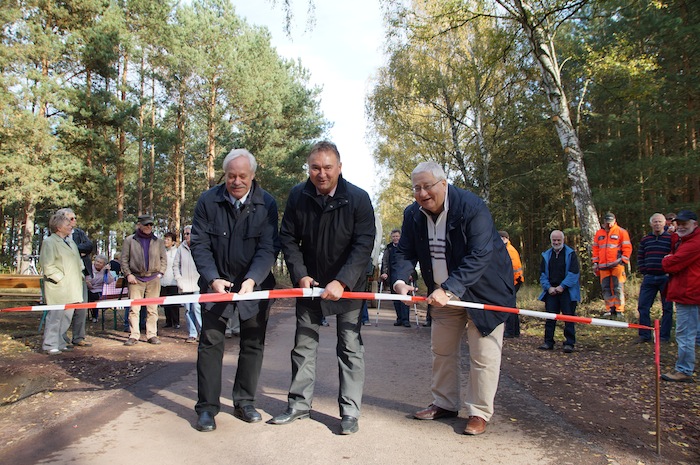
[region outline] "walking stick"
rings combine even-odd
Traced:
[[[377,310],[375,322],[375,326],[378,326],[379,314],[381,303],[381,298],[378,298],[377,303]],[[380,281],[379,295],[381,295],[383,291],[383,280]]]

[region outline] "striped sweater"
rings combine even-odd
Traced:
[[[671,236],[668,232],[664,231],[661,235],[657,235],[652,232],[643,237],[638,248],[637,261],[639,272],[645,275],[665,275],[661,264],[663,258],[671,252]]]

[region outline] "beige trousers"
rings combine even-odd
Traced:
[[[140,281],[135,284],[129,284],[129,299],[154,298],[160,296],[160,279],[157,277],[149,281],[145,282]],[[158,305],[147,305],[146,330],[147,339],[157,336]],[[139,315],[141,306],[131,306],[129,313],[130,338],[138,340],[140,339]]]
[[[487,336],[482,336],[470,319],[465,309],[444,307],[440,308],[432,307],[431,346],[433,356],[431,389],[434,399],[433,404],[446,410],[459,411],[461,404],[460,388],[461,358],[461,339],[466,329],[470,360],[470,366],[465,403],[468,416],[478,416],[489,422],[494,412],[494,402],[499,380],[504,328],[504,324],[500,324]]]

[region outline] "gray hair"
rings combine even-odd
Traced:
[[[109,261],[106,255],[101,253],[99,254],[98,254],[94,257],[94,261],[101,261],[106,264]]]
[[[562,238],[562,240],[565,240],[565,236],[566,237],[563,231],[559,230],[553,230],[550,234],[550,241],[554,234],[561,234]]]
[[[649,221],[650,225],[655,217],[660,216],[664,221],[665,223],[666,219],[666,216],[662,214],[657,212],[650,216]]]
[[[73,214],[75,215],[74,211],[70,208],[69,208],[65,207],[67,208],[62,208],[56,211],[56,214],[58,214],[66,216],[69,214]]]
[[[426,161],[418,164],[414,169],[411,174],[411,180],[416,175],[422,173],[428,173],[432,174],[437,181],[446,180],[446,175],[442,167],[437,163],[433,161]]]
[[[234,149],[224,158],[222,166],[224,171],[226,173],[228,164],[232,161],[239,157],[244,156],[248,159],[253,173],[255,173],[257,169],[257,162],[255,158],[248,150],[240,148],[241,149]]]
[[[192,229],[192,225],[187,225],[183,227],[183,231],[187,230],[191,230]]]
[[[60,227],[66,224],[70,224],[70,221],[66,215],[60,210],[59,210],[53,214],[49,220],[48,224],[49,228],[52,233],[56,233]],[[61,209],[64,210],[66,209]]]

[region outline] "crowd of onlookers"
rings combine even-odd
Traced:
[[[225,182],[201,194],[194,209],[192,225],[184,228],[181,245],[170,231],[161,238],[154,234],[154,217],[139,215],[134,233],[125,238],[118,260],[110,262],[100,253],[90,260],[93,244],[78,226],[73,210],[59,209],[49,220],[51,233],[41,246],[40,258],[46,282],[45,297],[47,305],[100,300],[102,289],[115,281],[117,268],[128,285],[130,299],[205,293],[210,294],[237,293],[242,299],[185,304],[188,342],[198,342],[198,373],[197,430],[213,432],[220,405],[222,363],[225,338],[239,333],[240,349],[233,391],[234,416],[251,423],[262,420],[254,405],[271,300],[246,298],[245,294],[275,288],[272,266],[281,250],[294,287],[323,289],[318,299],[296,299],[296,328],[291,356],[292,372],[287,409],[272,419],[271,424],[283,425],[309,417],[313,398],[319,330],[334,315],[337,325],[341,435],[357,432],[364,378],[364,348],[359,329],[369,322],[366,304],[342,297],[345,291],[365,291],[376,231],[374,211],[367,193],[342,178],[340,155],[335,144],[325,141],[314,144],[307,158],[309,178],[291,189],[280,225],[276,200],[256,183],[256,158],[244,148],[231,151],[222,162]],[[471,362],[465,401],[468,417],[464,434],[483,434],[493,413],[504,339],[521,335],[518,315],[459,306],[462,301],[514,308],[523,277],[521,260],[506,231],[497,231],[488,207],[477,195],[449,184],[442,166],[431,161],[419,163],[411,174],[414,202],[405,209],[402,228],[392,231],[379,275],[386,290],[404,296],[415,292],[415,269],[418,264],[427,288],[433,359],[431,388],[433,403],[413,415],[419,421],[457,416],[462,404],[459,389],[460,347],[466,332]],[[639,270],[643,275],[638,308],[640,325],[650,326],[650,307],[659,293],[663,309],[660,340],[670,341],[675,302],[678,357],[673,371],[662,376],[666,381],[693,381],[700,294],[700,236],[695,212],[681,209],[675,216],[655,214],[650,218],[651,232],[641,240],[637,255]],[[606,318],[619,319],[625,312],[624,283],[633,248],[628,233],[617,224],[615,214],[607,213],[592,245],[592,265],[603,292]],[[574,315],[581,299],[579,258],[559,229],[550,233],[551,247],[541,254],[539,298],[548,313]],[[43,348],[50,355],[90,345],[85,339],[86,310],[48,311]],[[126,346],[140,344],[142,331],[148,344],[158,345],[158,304],[136,305],[132,305],[125,314]],[[180,329],[180,305],[167,300],[163,304],[166,328]],[[547,318],[541,350],[554,350],[556,320]],[[576,342],[575,323],[565,322],[563,353],[573,353]],[[408,306],[395,300],[396,326],[411,327]],[[651,341],[650,329],[639,329],[638,344]],[[89,316],[94,323],[99,314]]]

